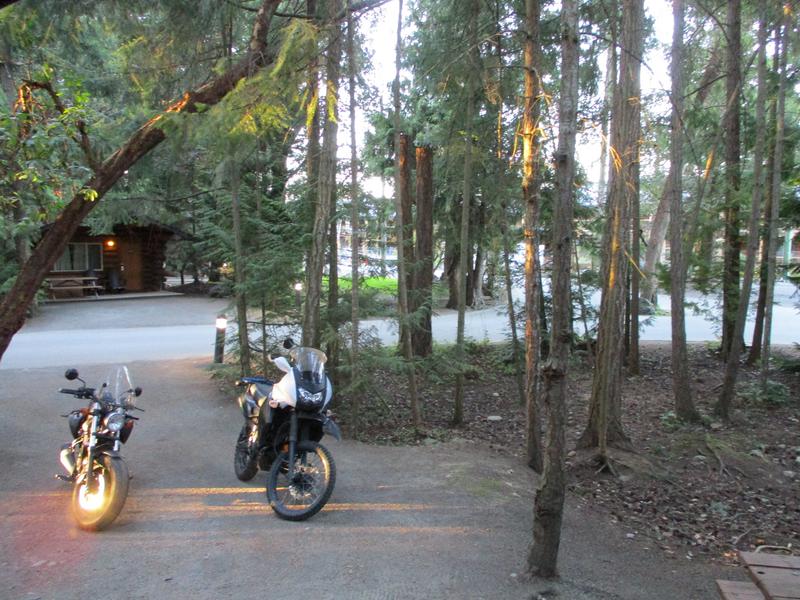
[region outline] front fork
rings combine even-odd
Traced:
[[[294,480],[295,459],[298,437],[298,420],[297,413],[292,409],[290,421],[289,439],[288,458],[289,462],[288,469],[288,478],[290,482]]]
[[[93,410],[86,452],[86,464],[85,462],[86,474],[85,479],[88,492],[93,493],[95,490],[95,480],[93,464],[96,444],[97,442],[97,436],[96,436],[99,419],[99,413]]]

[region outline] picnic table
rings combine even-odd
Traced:
[[[722,600],[800,600],[800,557],[774,554],[763,552],[739,552],[740,559],[751,578],[753,582],[739,581],[729,581],[717,580],[717,586]]]
[[[67,275],[63,276],[52,276],[45,279],[50,296],[54,298],[56,293],[60,291],[77,290],[81,290],[84,294],[89,293],[93,293],[96,297],[99,291],[103,289],[98,283],[98,276],[94,275]]]

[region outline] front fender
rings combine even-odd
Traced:
[[[251,419],[258,416],[259,412],[259,406],[253,397],[249,393],[244,393],[238,397],[238,403],[245,419]]]
[[[112,459],[124,460],[119,451],[114,450],[113,448],[108,448],[104,447],[97,450],[97,455],[106,456]]]

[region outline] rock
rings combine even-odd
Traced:
[[[487,416],[486,419],[488,421],[494,422],[498,422],[502,420],[502,417],[498,415],[490,415],[492,416]]]
[[[712,422],[709,426],[712,430],[716,430],[714,431],[720,430],[723,428],[723,424],[719,422]]]
[[[783,476],[788,478],[793,480],[796,476],[796,472],[790,470],[786,470],[782,472]]]
[[[574,458],[577,454],[578,453],[574,450],[572,450],[567,454],[567,458]],[[800,461],[800,457],[798,457],[798,461]]]
[[[498,398],[500,397],[500,394],[498,392],[494,392],[492,395],[493,397]]]

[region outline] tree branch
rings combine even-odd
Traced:
[[[96,156],[92,148],[88,134],[86,130],[85,123],[81,118],[76,121],[76,126],[80,135],[72,138],[80,145],[85,155],[86,159],[93,172],[96,172],[99,166]],[[67,110],[57,93],[50,82],[41,82],[30,80],[23,80],[23,83],[32,89],[40,89],[45,91],[51,98],[56,108],[61,115],[65,114]]]

